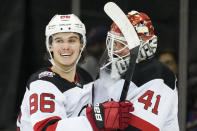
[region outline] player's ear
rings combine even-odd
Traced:
[[[49,39],[49,49],[51,53],[53,50],[53,36],[50,36]]]
[[[82,51],[83,45],[84,44],[80,44],[80,51]]]
[[[51,45],[49,45],[49,48],[50,52],[53,52],[53,46]]]

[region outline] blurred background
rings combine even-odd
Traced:
[[[103,12],[103,7],[107,0],[6,0],[1,3],[0,12],[0,64],[1,68],[0,75],[0,131],[12,131],[16,130],[16,120],[23,97],[27,80],[32,73],[48,64],[44,59],[46,51],[45,48],[45,27],[51,18],[56,14],[67,14],[74,13],[80,17],[80,18],[86,26],[88,39],[86,57],[91,56],[92,55],[95,59],[95,65],[97,65],[98,60],[103,50],[103,45],[97,43],[105,43],[105,39],[106,33],[112,22],[110,18]],[[157,58],[163,62],[168,66],[174,66],[175,70],[174,73],[178,76],[179,94],[179,114],[181,130],[195,131],[195,120],[197,120],[197,52],[196,54],[197,46],[196,42],[197,32],[197,9],[195,0],[130,0],[114,0],[126,14],[127,13],[132,10],[136,10],[140,12],[144,12],[149,15],[153,23],[155,29],[155,33],[158,37],[158,43]],[[83,63],[81,65],[84,69],[88,66]],[[96,71],[94,74],[90,74],[95,80]],[[95,47],[98,52],[94,55]],[[101,47],[97,45],[102,45]]]

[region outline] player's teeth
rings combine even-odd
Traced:
[[[70,55],[68,54],[60,54],[63,55]]]
[[[70,56],[70,54],[61,54],[61,56]]]

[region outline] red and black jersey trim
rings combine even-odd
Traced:
[[[124,130],[125,131],[132,131],[130,130],[135,131],[159,131],[159,128],[149,122],[142,119],[132,114],[131,115],[131,120],[129,124],[129,127]]]
[[[76,87],[80,87],[81,89],[83,84],[79,83],[79,80],[81,83],[80,76],[78,73],[76,80],[77,78],[77,82],[70,82],[67,80],[61,77],[57,73],[53,72],[47,67],[45,68],[44,68],[33,74],[30,78],[27,83],[27,87],[29,90],[29,84],[30,86],[31,82],[33,82],[37,80],[41,80],[48,81],[55,85],[61,92],[63,92],[68,91],[66,90]],[[48,75],[41,77],[40,78],[40,74],[44,72],[52,73],[50,74],[52,75]]]
[[[143,131],[133,126],[129,125],[124,131]]]
[[[176,88],[175,87],[175,83],[176,79],[175,76],[171,70],[161,63],[155,59],[148,59],[150,60],[143,61],[137,64],[135,69],[132,81],[139,87],[144,84],[152,80],[157,79],[163,79],[165,84],[172,89]]]
[[[20,131],[20,127],[17,127],[17,131]]]
[[[18,117],[18,119],[17,119],[20,124],[21,122],[21,118],[22,114],[20,110]]]
[[[50,120],[43,128],[42,131],[47,131],[47,128],[52,125],[59,121],[59,119],[52,119],[54,120]]]
[[[57,127],[58,121],[62,119],[61,118],[57,116],[53,116],[55,117],[52,117],[42,120],[38,122],[34,125],[34,130],[39,131],[55,131]]]

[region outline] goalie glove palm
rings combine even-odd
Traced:
[[[133,104],[129,101],[117,102],[113,101],[110,101],[108,102],[103,103],[99,104],[94,105],[96,106],[91,107],[87,107],[86,111],[87,117],[90,122],[91,126],[92,126],[94,131],[98,131],[102,129],[106,129],[111,130],[120,129],[122,130],[128,127],[130,119],[130,112],[134,111],[134,109]]]

